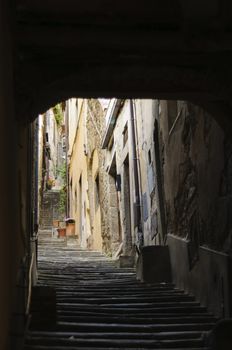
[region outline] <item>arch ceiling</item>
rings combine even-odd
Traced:
[[[71,97],[113,97],[170,98],[187,99],[205,106],[213,111],[219,111],[221,119],[231,114],[232,48],[232,2],[228,0],[161,0],[91,0],[80,1],[74,0],[16,0],[15,45],[16,49],[15,78],[15,87],[17,102],[18,118],[29,120],[58,101]]]

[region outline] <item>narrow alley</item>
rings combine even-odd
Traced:
[[[39,236],[38,257],[38,280],[37,289],[43,287],[43,292],[32,301],[31,312],[32,316],[24,350],[110,349],[207,349],[204,342],[206,332],[212,328],[217,320],[191,296],[178,289],[172,283],[158,283],[150,284],[137,281],[134,268],[118,268],[117,262],[96,251],[89,251],[81,249],[73,239],[52,237],[51,231],[45,230],[40,232]]]
[[[30,199],[28,210],[32,210],[29,223],[22,222],[22,226],[30,232],[27,260],[28,275],[22,270],[21,279],[18,285],[26,285],[26,297],[19,292],[20,301],[16,304],[12,323],[19,333],[13,333],[12,350],[119,349],[223,349],[224,344],[230,344],[230,334],[227,330],[227,319],[232,314],[231,275],[232,265],[230,261],[232,223],[229,215],[231,203],[232,144],[215,120],[203,109],[187,101],[175,100],[83,98],[72,97],[51,107],[31,124],[29,135],[30,155],[29,160],[30,170],[22,183]],[[22,125],[19,172],[23,174],[23,161],[28,155],[28,144],[23,144],[25,129]],[[22,204],[26,196],[22,193]],[[28,208],[22,205],[22,211]]]
[[[0,222],[1,226],[0,259],[0,350],[11,350],[146,349],[189,349],[232,350],[232,344],[232,48],[232,0],[141,0],[85,0],[0,0],[0,111],[1,121]]]

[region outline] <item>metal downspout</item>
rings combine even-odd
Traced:
[[[66,171],[66,216],[67,218],[70,217],[70,198],[69,193],[70,189],[69,182],[69,164],[68,160],[69,142],[69,102],[66,102],[65,117],[65,144],[66,142],[65,149],[65,153]]]
[[[133,162],[134,168],[134,174],[135,190],[136,206],[137,224],[137,228],[138,230],[137,235],[137,239],[136,248],[139,254],[141,249],[144,244],[144,239],[142,227],[141,208],[141,200],[140,193],[139,178],[138,161],[136,144],[135,123],[136,120],[134,110],[133,101],[131,98],[130,103],[130,111],[131,121],[132,141]]]
[[[161,236],[162,244],[165,245],[166,241],[166,217],[165,212],[164,195],[163,184],[162,169],[160,155],[160,150],[159,129],[159,125],[158,121],[159,113],[159,106],[158,101],[154,101],[153,104],[153,111],[155,118],[154,128],[153,139],[155,154],[156,173],[157,191],[157,197],[158,207],[160,219],[160,224]]]

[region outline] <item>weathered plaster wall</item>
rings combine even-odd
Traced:
[[[39,114],[38,119],[38,166],[38,218],[40,218],[40,213],[42,202],[43,193],[44,185],[44,171],[43,167],[44,155],[44,129],[45,125],[44,124],[44,116]]]
[[[85,124],[87,109],[86,101],[83,101],[83,105],[78,107],[81,108],[81,112],[78,121],[75,138],[72,149],[72,152],[70,156],[69,172],[70,192],[71,211],[70,215],[74,218],[76,222],[75,229],[75,233],[80,241],[82,247],[87,247],[87,240],[91,233],[90,230],[89,225],[87,225],[87,217],[89,214],[88,185],[87,160],[85,146]]]
[[[47,111],[45,115],[46,125],[46,131],[48,139],[48,143],[50,148],[50,159],[48,160],[49,164],[48,172],[47,176],[52,179],[55,180],[57,176],[57,172],[58,164],[60,163],[59,144],[61,141],[61,137],[60,132],[58,128],[54,114],[53,110],[52,108]]]
[[[132,253],[133,245],[136,240],[134,228],[134,223],[135,219],[134,214],[134,206],[135,198],[134,185],[133,160],[131,134],[130,102],[127,99],[121,106],[121,108],[118,113],[114,128],[112,132],[111,141],[112,145],[107,148],[105,159],[105,167],[110,177],[112,174],[120,176],[121,186],[120,191],[116,192],[110,197],[113,205],[110,207],[114,209],[116,204],[118,211],[114,210],[112,225],[119,228],[115,238],[119,245],[121,240],[123,244],[122,249],[122,255],[131,255]],[[109,189],[112,185],[112,179],[108,179],[109,183]]]
[[[198,230],[199,242],[220,250],[226,250],[226,238],[230,231],[226,229],[228,222],[228,217],[222,217],[222,210],[225,216],[228,211],[225,207],[229,205],[230,194],[228,191],[228,184],[225,177],[227,172],[228,164],[228,160],[225,151],[229,154],[228,150],[229,144],[225,138],[222,130],[212,118],[200,108],[189,103],[179,102],[177,114],[179,115],[172,130],[168,125],[168,118],[167,103],[161,100],[160,107],[160,122],[163,164],[163,170],[166,204],[166,211],[168,227],[168,232],[182,237],[189,238],[191,234],[189,231],[192,225],[198,225],[192,230]],[[190,220],[193,220],[193,216],[197,216],[195,224]]]
[[[225,137],[224,133],[212,117],[200,108],[190,103],[179,101],[176,106],[174,102],[160,101],[159,112],[161,161],[162,160],[166,215],[167,221],[168,243],[170,247],[174,281],[181,287],[193,292],[203,304],[208,305],[218,316],[229,315],[231,302],[228,293],[230,281],[229,275],[229,256],[231,256],[231,235],[232,229],[231,214],[231,144]],[[229,254],[224,255],[218,252]]]
[[[81,245],[90,249],[103,250],[108,251],[102,247],[105,235],[105,222],[106,214],[104,204],[104,192],[103,190],[104,178],[102,162],[102,151],[100,147],[101,135],[104,118],[102,107],[97,100],[77,100],[73,99],[67,102],[69,117],[69,128],[73,128],[69,132],[70,137],[69,142],[69,180],[71,216],[76,220],[76,233],[80,240]]]
[[[195,295],[198,301],[200,301],[202,305],[207,307],[216,317],[231,317],[231,300],[231,272],[230,263],[228,255],[218,251],[207,248],[209,247],[200,246],[198,250],[198,261],[192,266],[189,254],[190,245],[189,244],[189,240],[173,235],[169,234],[167,240],[170,252],[173,280],[176,285],[187,292]]]
[[[125,100],[119,110],[106,153],[106,159],[105,163],[109,176],[113,172],[121,177],[121,190],[117,193],[119,214],[114,212],[115,219],[114,222],[121,232],[119,232],[120,240],[122,239],[123,243],[123,255],[131,255],[134,248],[134,244],[139,242],[139,238],[137,232],[137,227],[139,219],[135,209],[136,198],[135,181],[135,167],[137,161],[137,165],[139,176],[139,185],[141,212],[142,228],[145,245],[155,244],[158,230],[157,219],[157,206],[155,186],[155,161],[153,135],[155,116],[153,112],[153,100],[134,100],[133,104],[135,121],[133,118],[130,104],[130,100]],[[133,145],[132,128],[132,123],[134,123],[135,129],[135,145]],[[109,107],[113,109],[113,100]],[[135,152],[137,152],[134,157],[134,147],[136,148]]]
[[[144,241],[144,245],[158,244],[158,212],[156,195],[155,172],[155,163],[154,140],[154,131],[155,115],[153,109],[153,100],[140,100],[135,100],[135,108],[137,127],[137,145],[139,162],[141,199],[143,228]]]
[[[101,142],[105,120],[105,114],[101,104],[97,99],[88,99],[88,108],[86,124],[86,148],[88,160],[88,172],[90,211],[90,218],[92,230],[92,236],[89,243],[95,249],[102,250],[109,254],[110,252],[110,238],[108,220],[108,200],[106,183],[107,179],[104,167],[104,152],[101,148]]]
[[[68,116],[69,114],[68,127],[69,132],[68,147],[68,154],[71,154],[76,135],[76,131],[78,126],[78,123],[81,111],[81,108],[83,104],[83,99],[80,99],[72,98],[67,101],[66,100],[66,105]]]
[[[99,163],[99,159],[97,151],[95,150],[92,157],[92,161],[91,178],[93,182],[93,189],[94,205],[92,206],[93,214],[93,248],[101,251],[102,249],[102,237],[101,218],[101,204],[102,200],[101,196],[100,191],[102,192],[100,186],[100,180]]]

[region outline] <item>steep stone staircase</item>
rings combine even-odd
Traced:
[[[61,219],[61,215],[59,212],[59,206],[60,192],[56,190],[48,190],[43,192],[43,198],[41,212],[40,225],[44,230],[49,229],[51,230],[54,218],[55,219]]]
[[[212,328],[217,320],[191,296],[176,288],[171,284],[148,284],[137,282],[134,269],[128,268],[119,269],[114,262],[97,252],[83,251],[74,244],[67,245],[66,240],[52,238],[50,233],[45,231],[40,234],[39,255],[39,275],[38,286],[54,287],[56,291],[56,301],[57,321],[53,327],[46,326],[43,321],[42,313],[38,312],[42,305],[38,303],[36,312],[32,317],[31,326],[26,336],[24,350],[36,350],[119,349],[207,349],[204,345],[204,334]]]

